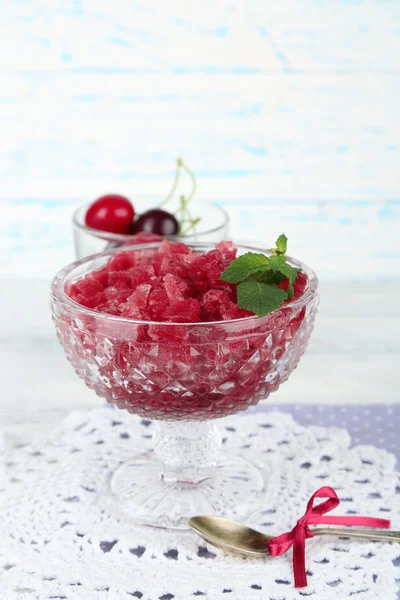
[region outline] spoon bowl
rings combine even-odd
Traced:
[[[251,528],[230,520],[224,518],[212,516],[196,516],[189,519],[189,525],[198,535],[211,544],[223,550],[244,556],[262,557],[269,554],[267,543],[272,537]]]

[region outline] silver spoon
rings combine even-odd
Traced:
[[[246,526],[224,518],[211,516],[197,516],[189,519],[189,526],[201,537],[209,543],[225,551],[251,557],[264,557],[269,554],[267,544],[267,542],[274,537],[255,530]],[[390,542],[400,542],[400,531],[365,529],[335,528],[319,528],[311,530],[315,536],[322,535],[329,535]]]

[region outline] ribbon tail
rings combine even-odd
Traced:
[[[297,588],[307,587],[307,578],[305,562],[305,538],[301,539],[296,539],[293,545],[293,566],[295,585],[296,589]]]
[[[318,517],[311,516],[308,521],[309,524],[316,525],[324,524],[329,525],[358,526],[388,529],[391,527],[391,521],[386,519],[366,517],[364,516],[328,516]]]

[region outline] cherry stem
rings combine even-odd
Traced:
[[[194,228],[200,220],[200,218],[193,218],[188,206],[189,203],[194,196],[197,188],[197,183],[196,178],[193,172],[184,162],[181,158],[178,158],[176,162],[176,169],[174,181],[171,189],[167,197],[157,206],[160,208],[166,204],[171,199],[175,193],[179,183],[181,174],[181,169],[183,169],[190,178],[192,183],[192,188],[188,198],[181,194],[179,207],[174,214],[178,217],[179,223],[179,235],[184,235]],[[189,223],[188,227],[184,230],[183,224]]]
[[[201,218],[199,217],[195,218],[190,220],[188,228],[184,230],[180,231],[180,235],[184,236],[188,233],[193,229],[194,229],[196,225],[200,222]]]
[[[171,189],[169,193],[159,205],[159,208],[165,205],[173,196],[178,186],[180,180],[181,172],[182,167],[189,176],[191,180],[192,184],[192,189],[189,195],[185,200],[186,203],[190,202],[190,200],[194,197],[197,187],[197,183],[196,178],[193,172],[184,162],[181,158],[178,158],[177,161],[176,171],[174,181]]]
[[[182,224],[184,220],[185,213],[186,207],[186,201],[183,195],[180,198],[180,205],[177,211],[176,212],[176,216],[179,217],[179,235],[181,235],[182,228]]]
[[[174,181],[171,189],[169,193],[159,205],[159,208],[166,204],[173,196],[175,192],[179,182],[180,178],[181,167],[183,166],[183,162],[182,159],[178,158],[177,163]]]
[[[181,165],[191,179],[192,183],[192,189],[189,195],[186,199],[187,204],[194,196],[196,191],[197,185],[196,177],[195,176],[191,169],[182,161],[181,160]]]

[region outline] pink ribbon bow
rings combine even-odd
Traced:
[[[331,487],[325,486],[316,491],[310,499],[307,505],[306,513],[298,521],[294,528],[289,532],[276,537],[272,539],[268,542],[268,548],[270,556],[279,556],[285,553],[293,546],[293,567],[295,583],[295,587],[303,587],[307,586],[307,580],[305,564],[305,543],[306,539],[314,537],[312,532],[309,527],[310,524],[339,525],[353,525],[382,528],[386,529],[390,528],[390,521],[385,519],[374,518],[362,516],[322,516],[326,513],[329,512],[338,506],[340,501],[336,493]],[[317,498],[329,498],[318,505],[314,506],[314,500]]]

